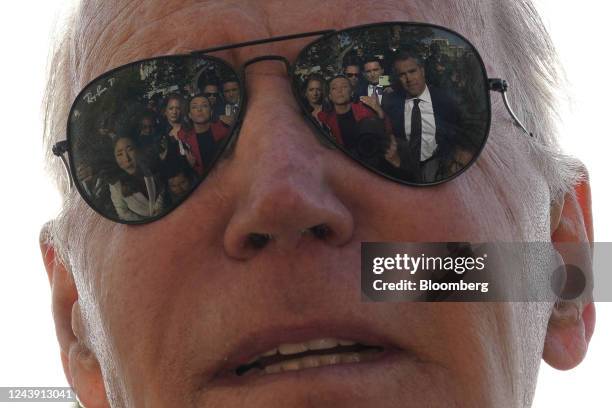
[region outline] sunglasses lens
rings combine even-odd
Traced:
[[[69,154],[76,187],[92,208],[107,218],[124,223],[143,223],[159,218],[178,206],[204,178],[225,149],[241,114],[241,83],[235,71],[221,60],[209,57],[192,57],[180,56],[153,59],[131,64],[117,69],[94,80],[80,93],[71,109],[68,127]],[[214,86],[224,91],[224,102],[218,97],[214,102],[199,92],[207,86]]]
[[[450,179],[459,174],[475,161],[485,143],[489,129],[491,115],[487,76],[480,56],[472,45],[456,33],[434,26],[419,24],[383,24],[345,30],[322,38],[304,49],[298,57],[293,74],[293,90],[300,98],[302,108],[309,113],[313,121],[330,140],[351,157],[370,169],[401,182],[412,185],[436,184]]]

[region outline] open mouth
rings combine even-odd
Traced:
[[[247,363],[236,367],[234,371],[237,376],[252,375],[264,375],[313,368],[330,365],[357,363],[372,360],[384,351],[383,347],[379,346],[364,345],[350,340],[343,340],[332,338],[321,338],[299,343],[281,344],[275,348],[257,356]]]

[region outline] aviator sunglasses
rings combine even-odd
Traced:
[[[199,50],[186,54],[150,58],[118,67],[94,79],[78,94],[69,112],[66,139],[53,145],[53,153],[61,158],[70,176],[71,182],[91,208],[112,221],[128,224],[141,224],[159,219],[180,205],[206,177],[217,162],[229,155],[237,139],[247,106],[245,71],[250,64],[265,60],[276,60],[285,64],[296,100],[319,141],[328,148],[339,150],[368,170],[395,182],[416,187],[437,185],[457,177],[475,162],[485,145],[491,124],[490,91],[500,92],[507,110],[517,126],[532,137],[509,106],[507,98],[508,83],[501,79],[489,79],[481,57],[473,45],[461,35],[446,28],[429,24],[392,22],[359,26],[338,31],[328,30],[277,37]],[[315,36],[319,37],[304,47],[293,63],[278,55],[265,55],[249,60],[238,69],[211,53],[243,47]],[[345,66],[361,66],[361,75],[343,75]],[[364,64],[378,63],[377,75],[365,75]],[[202,92],[209,85],[217,86],[218,93]]]

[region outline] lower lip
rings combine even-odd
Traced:
[[[355,363],[345,363],[329,365],[271,374],[259,373],[254,373],[250,375],[238,376],[232,373],[216,379],[211,382],[210,387],[235,387],[246,386],[250,388],[272,386],[278,384],[283,387],[289,386],[293,383],[316,382],[322,381],[328,384],[333,384],[346,382],[351,383],[356,379],[368,377],[374,379],[379,378],[395,366],[410,364],[417,366],[421,363],[411,354],[395,350],[387,350],[367,361]]]

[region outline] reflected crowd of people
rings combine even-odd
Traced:
[[[326,78],[319,72],[308,75],[303,79],[302,95],[304,103],[315,121],[327,131],[333,139],[354,157],[373,168],[393,177],[415,183],[432,183],[452,176],[467,166],[483,144],[486,133],[486,113],[484,92],[474,84],[468,84],[466,78],[480,71],[467,67],[457,68],[444,56],[432,56],[426,60],[411,51],[398,51],[389,62],[382,58],[368,57],[360,61],[352,57],[343,64],[342,71]]]
[[[105,116],[98,123],[95,137],[81,135],[80,154],[76,157],[77,181],[95,206],[108,214],[116,214],[116,218],[125,221],[137,221],[153,216],[159,215],[182,200],[203,177],[220,151],[221,144],[228,138],[232,126],[236,120],[241,97],[239,83],[232,79],[223,82],[211,81],[202,83],[197,92],[188,96],[178,93],[170,93],[160,98],[158,94],[150,98],[138,108],[136,114],[128,113],[129,120],[122,120]]]
[[[452,176],[467,166],[483,144],[486,133],[486,109],[478,109],[482,95],[468,89],[465,70],[453,69],[449,61],[439,58],[425,61],[417,54],[401,50],[389,62],[375,57],[346,60],[341,72],[326,75],[316,72],[301,79],[303,103],[314,121],[353,157],[370,167],[392,177],[414,183],[432,183]],[[92,113],[99,118],[93,130],[81,131],[76,143],[79,154],[74,156],[77,182],[94,207],[123,221],[137,221],[160,215],[183,199],[205,175],[214,162],[238,117],[242,95],[240,84],[234,77],[224,81],[206,80],[199,82],[196,90],[187,88],[185,93],[155,93],[139,103],[137,108],[125,106],[124,118],[107,116],[104,106]]]

